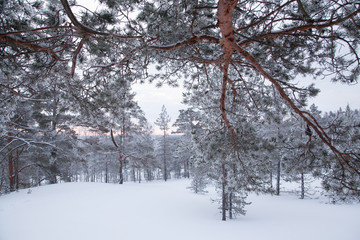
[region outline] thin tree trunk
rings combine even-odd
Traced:
[[[105,183],[108,183],[108,162],[106,159],[105,173]],[[106,157],[107,159],[107,156]]]
[[[137,179],[136,178],[136,172],[134,167],[132,167],[131,172],[131,177],[133,182],[136,183]]]
[[[40,169],[36,168],[36,186],[40,186],[41,183],[40,178],[39,170]]]
[[[14,174],[13,157],[11,152],[8,156],[8,161],[9,177],[9,186],[10,192],[11,192],[15,191],[15,178]]]
[[[280,195],[280,182],[281,166],[281,161],[279,158],[277,165],[277,171],[276,186],[276,193],[274,194],[279,195]]]
[[[138,182],[141,183],[141,170],[139,167],[137,170]]]
[[[272,163],[269,164],[271,164],[270,173],[270,186],[272,192],[273,189],[273,174]]]
[[[57,89],[56,91],[57,86],[55,82],[55,84],[52,92],[54,96],[53,101],[52,111],[51,130],[51,140],[54,144],[56,147],[56,138],[57,132],[56,134],[57,124],[57,112],[58,102],[59,100],[57,96]],[[56,166],[57,159],[58,153],[57,154],[57,150],[54,146],[51,151],[50,160],[50,184],[56,184],[57,182],[57,176],[58,170]]]
[[[125,114],[123,111],[123,117],[122,122],[123,122],[121,134],[121,139],[120,148],[123,154],[122,159],[122,183],[123,185],[124,181],[128,181],[128,175],[126,161],[125,150],[125,146],[126,130],[125,121],[126,123]]]
[[[19,158],[20,154],[19,150],[16,150],[15,168],[16,178],[16,190],[19,190]]]
[[[166,132],[164,129],[163,142],[164,140],[163,145],[163,159],[164,175],[164,180],[167,181],[167,168],[166,153]]]
[[[226,188],[226,177],[225,160],[225,154],[223,154],[222,159],[222,221],[226,221]]]
[[[120,179],[119,184],[123,184],[124,180],[123,171],[123,157],[121,152],[119,149],[119,157],[120,155],[119,159],[120,163],[120,167],[119,171]]]
[[[185,167],[184,165],[185,171],[185,178],[190,178],[189,162],[189,158],[185,160]]]
[[[9,186],[10,192],[16,191],[15,190],[15,179],[14,168],[14,164],[12,152],[12,149],[9,144],[8,151],[8,168],[9,182]],[[13,139],[12,134],[9,130],[8,135],[8,143],[11,143]],[[11,124],[9,124],[10,126],[11,128]]]
[[[229,193],[229,218],[232,219],[233,219],[233,214],[232,205],[232,201],[233,193],[231,193],[233,192]]]
[[[304,199],[305,197],[305,187],[304,178],[304,174],[305,173],[301,172],[301,197],[299,198]]]
[[[0,196],[2,191],[5,175],[5,168],[2,168],[1,173],[0,180],[1,178],[0,185]]]

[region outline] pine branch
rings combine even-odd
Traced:
[[[97,35],[108,36],[123,39],[139,39],[143,37],[141,36],[123,36],[111,33],[100,32],[95,30],[91,28],[86,26],[79,22],[73,13],[69,4],[67,0],[61,0],[61,2],[67,15],[72,23],[78,30],[86,35]]]

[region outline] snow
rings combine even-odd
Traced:
[[[154,182],[137,184],[127,182],[123,185],[99,183],[67,183],[45,186],[31,189],[31,193],[25,190],[6,195],[0,197],[0,240],[7,240],[78,240],[82,239],[91,240],[104,239],[108,240],[167,239],[175,240],[180,239],[196,240],[201,239],[244,239],[253,240],[274,239],[278,240],[287,239],[325,240],[339,239],[356,240],[360,239],[360,204],[343,204],[335,205],[326,203],[323,199],[309,199],[301,200],[293,194],[285,194],[281,196],[259,195],[250,195],[248,199],[252,204],[247,207],[247,216],[238,216],[235,220],[222,222],[218,205],[210,200],[217,197],[213,190],[203,196],[192,193],[187,187],[191,184],[188,180],[174,180],[166,182]]]

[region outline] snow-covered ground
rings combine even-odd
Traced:
[[[122,185],[99,183],[69,183],[33,188],[30,194],[25,190],[0,197],[0,240],[97,240],[101,239],[112,240],[136,240],[140,239],[157,240],[170,239],[203,240],[237,239],[256,240],[273,239],[280,240],[284,239],[329,240],[360,240],[360,204],[331,205],[319,199],[310,199],[300,200],[297,196],[286,194],[280,196],[258,195],[252,195],[247,199],[253,203],[247,207],[247,216],[240,216],[233,220],[222,222],[218,206],[211,201],[215,196],[213,191],[204,195],[196,195],[186,188],[191,183],[187,180],[134,184],[126,183]]]

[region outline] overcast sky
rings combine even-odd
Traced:
[[[315,86],[320,89],[320,93],[314,98],[310,100],[310,103],[313,103],[318,106],[320,110],[324,112],[329,111],[337,111],[340,107],[344,109],[348,105],[353,109],[360,109],[360,84],[354,84],[350,85],[341,83],[337,83],[331,82],[327,80],[318,80],[315,82]]]
[[[135,98],[142,109],[145,113],[148,120],[153,126],[156,134],[160,133],[159,129],[154,125],[154,121],[158,118],[161,111],[162,105],[165,105],[167,111],[171,118],[171,125],[174,123],[179,114],[179,109],[187,109],[186,105],[181,104],[183,88],[174,88],[165,85],[159,88],[155,87],[155,84],[147,84],[135,84],[133,87],[133,91],[137,94]],[[322,112],[338,110],[340,107],[344,109],[349,104],[352,109],[360,109],[360,84],[350,85],[339,83],[334,83],[327,80],[317,80],[314,85],[321,90],[318,96],[309,101],[310,104],[314,103]],[[309,81],[306,85],[310,85]]]
[[[155,135],[161,132],[154,123],[159,116],[163,105],[165,106],[168,113],[171,119],[171,127],[176,120],[179,114],[179,109],[185,109],[188,107],[182,104],[182,88],[176,88],[165,85],[159,88],[155,87],[155,83],[152,84],[147,83],[143,84],[134,84],[132,89],[136,94],[135,99],[138,103],[142,110],[145,112],[148,122],[153,125]],[[174,128],[171,129],[174,130]]]

